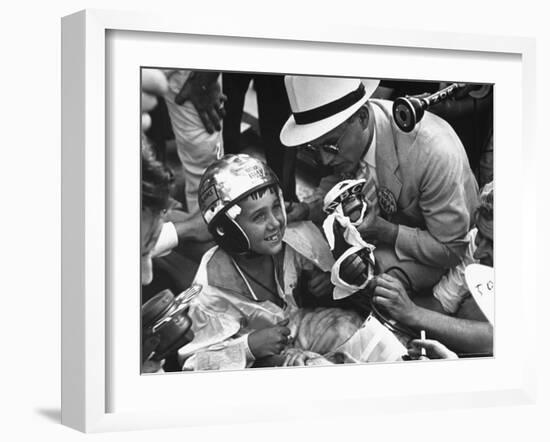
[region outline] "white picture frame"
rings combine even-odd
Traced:
[[[534,403],[536,359],[534,353],[536,289],[534,280],[525,277],[526,256],[534,256],[534,243],[521,240],[530,236],[529,227],[535,218],[536,194],[508,182],[505,178],[514,167],[507,158],[510,143],[521,145],[519,156],[522,173],[530,169],[534,150],[533,107],[528,106],[535,98],[535,48],[533,39],[412,31],[392,31],[360,27],[331,26],[330,30],[274,23],[270,26],[239,23],[238,29],[228,22],[211,22],[198,18],[183,25],[176,16],[88,10],[63,18],[62,25],[62,423],[85,432],[200,425],[280,419],[406,411],[414,403],[415,410]],[[511,65],[510,83],[521,87],[504,91],[520,114],[513,128],[504,113],[503,95],[495,84],[495,142],[503,146],[495,161],[496,232],[495,237],[496,293],[510,292],[514,293],[518,313],[510,319],[512,300],[497,295],[495,339],[495,358],[484,361],[435,362],[430,364],[412,363],[406,366],[395,364],[338,368],[334,370],[314,369],[305,376],[303,370],[260,370],[245,374],[239,372],[194,374],[193,383],[202,387],[185,395],[189,406],[165,407],[157,401],[131,409],[127,406],[113,407],[110,396],[125,380],[112,372],[114,358],[111,341],[120,309],[114,307],[109,295],[114,288],[110,266],[120,259],[120,252],[111,246],[117,239],[115,208],[116,167],[110,161],[118,161],[108,147],[120,134],[108,132],[106,122],[118,112],[109,108],[109,65],[120,53],[109,41],[115,34],[136,37],[145,45],[150,40],[164,39],[177,46],[179,39],[191,39],[198,49],[229,40],[240,50],[263,48],[283,56],[291,48],[329,53],[336,57],[364,49],[382,54],[387,50],[398,58],[410,51],[413,65],[425,56],[434,57],[432,61],[445,56],[469,57],[480,66],[485,66],[485,58],[495,57]],[[156,394],[166,399],[165,390],[181,391],[188,373],[139,377],[138,366],[129,376],[144,389],[134,398],[128,389],[117,394],[122,404]],[[459,372],[481,372],[487,377],[469,387],[458,382],[453,388],[442,389],[439,382],[408,390],[399,380],[404,371],[412,376],[435,379]],[[499,242],[499,220],[505,217],[520,226],[516,264],[520,269],[515,280],[508,280],[515,267],[504,259],[506,252]],[[300,400],[289,393],[293,400],[282,408],[284,397],[276,395],[280,385],[301,385],[307,390],[309,383],[329,379],[331,385],[340,378],[342,385],[340,397],[336,388],[322,394],[311,393]],[[196,60],[182,67],[236,69],[230,60],[196,55]],[[385,393],[359,387],[352,392],[345,382],[367,376],[387,382]],[[135,157],[128,157],[136,195],[129,199],[132,211],[138,198],[138,146],[130,140],[128,146],[136,146]],[[130,276],[139,270],[137,247],[126,250]],[[511,356],[519,344],[514,324],[522,325],[522,360],[514,363]],[[129,329],[130,341],[137,351],[139,334],[135,335],[137,316],[134,309]],[[508,215],[504,209],[508,200],[522,201],[524,210]],[[349,75],[339,63],[324,67],[323,74]],[[276,71],[277,57],[266,57],[261,63],[264,72]],[[133,102],[128,127],[139,124],[138,107]],[[299,60],[292,66],[295,73],[305,73],[312,67]],[[249,386],[247,397],[235,396],[238,386],[244,382]],[[252,70],[256,61],[239,59],[241,70]],[[446,71],[435,63],[430,66],[436,79]],[[481,71],[461,80],[487,80]],[[406,78],[414,78],[413,71],[422,72],[422,65],[410,67]],[[206,396],[220,395],[215,403],[205,401],[199,391]],[[502,137],[502,127],[511,128],[508,140]],[[256,404],[252,411],[246,407],[245,399]],[[501,374],[488,379],[492,369]],[[137,228],[137,219],[130,218],[130,224]],[[140,63],[138,54],[129,63]],[[338,370],[346,369],[345,380]],[[130,290],[139,303],[138,292]],[[392,75],[404,75],[402,70]]]

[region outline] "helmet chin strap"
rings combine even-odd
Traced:
[[[283,195],[282,189],[279,187],[278,192],[279,199],[283,216],[284,223],[285,229],[287,225],[287,216],[284,198]]]

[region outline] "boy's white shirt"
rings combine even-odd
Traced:
[[[165,222],[162,227],[162,229],[158,239],[150,255],[154,258],[164,256],[169,253],[170,253],[172,249],[176,247],[179,243],[178,236],[174,223],[170,222]]]

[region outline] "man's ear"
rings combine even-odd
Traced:
[[[368,127],[369,119],[369,111],[367,106],[365,103],[357,112],[357,116],[361,125],[362,128],[365,129]]]

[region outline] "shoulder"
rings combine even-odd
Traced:
[[[236,270],[230,255],[221,248],[217,248],[211,255],[209,260],[205,264],[207,283],[210,286],[222,289],[229,292],[242,293],[246,290],[242,279]]]
[[[334,263],[331,251],[325,238],[318,227],[314,225],[311,221],[305,221],[294,223],[287,227],[283,240],[286,244],[285,251],[285,256],[303,264],[307,262],[313,263],[323,271],[328,271]]]

